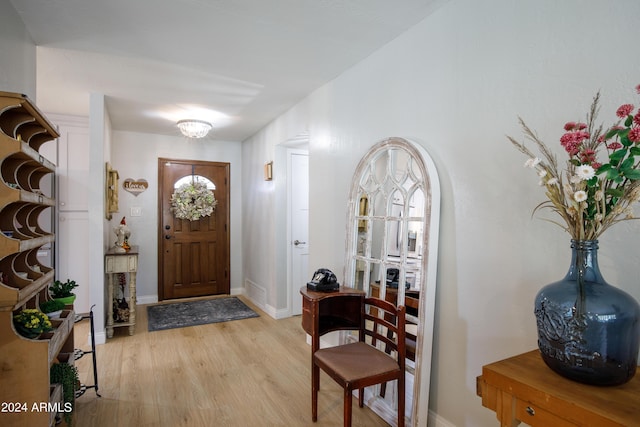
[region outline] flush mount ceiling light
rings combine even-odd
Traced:
[[[208,122],[202,120],[190,119],[185,120],[178,120],[177,125],[183,135],[189,138],[197,139],[200,138],[204,138],[212,128],[212,124]]]

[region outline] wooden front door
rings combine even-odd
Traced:
[[[158,279],[158,300],[222,294],[230,294],[229,182],[229,163],[165,159],[161,158],[158,160],[159,186],[159,216],[158,244],[159,248]],[[211,216],[192,221],[176,218],[171,210],[171,196],[175,189],[176,183],[193,180],[211,181],[215,189],[212,190],[217,204]]]

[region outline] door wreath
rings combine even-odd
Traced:
[[[191,221],[196,221],[206,216],[210,216],[215,209],[217,202],[212,191],[203,182],[195,181],[195,182],[183,184],[179,188],[175,190],[171,197],[171,209],[177,219],[187,219]]]

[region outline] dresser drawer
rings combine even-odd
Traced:
[[[117,273],[136,272],[137,268],[137,255],[129,255],[111,256],[107,255],[105,259],[105,273]]]
[[[515,414],[517,419],[533,427],[576,427],[578,425],[561,418],[529,402],[515,398]]]

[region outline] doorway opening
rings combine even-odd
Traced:
[[[275,315],[279,318],[302,314],[302,300],[299,290],[310,278],[308,268],[309,242],[308,235],[309,195],[309,134],[305,132],[287,140],[275,147],[275,156],[276,164],[281,165],[274,173],[276,184],[276,205],[281,212],[287,213],[276,217],[276,246],[277,250],[276,264],[283,267],[276,270],[276,282],[287,286],[278,287],[278,299],[285,307]]]

